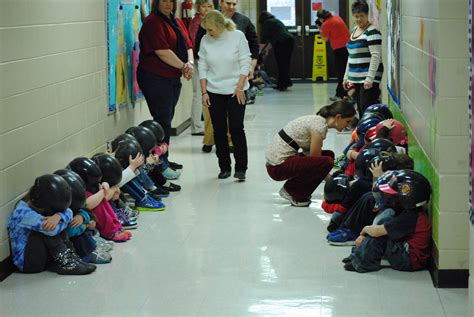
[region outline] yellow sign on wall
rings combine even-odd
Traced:
[[[314,41],[313,61],[312,80],[314,81],[318,79],[322,79],[322,80],[326,81],[328,76],[327,73],[327,63],[326,46],[326,42],[322,38],[320,34],[316,34]]]

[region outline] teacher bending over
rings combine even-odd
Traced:
[[[311,202],[311,195],[318,186],[325,178],[333,167],[334,152],[322,149],[325,137],[329,128],[341,131],[349,125],[356,112],[353,106],[345,100],[341,100],[321,108],[316,115],[309,115],[300,117],[290,122],[274,137],[272,143],[266,148],[266,166],[269,176],[276,181],[287,180],[279,192],[280,196],[290,201],[292,206],[301,207],[309,206]]]

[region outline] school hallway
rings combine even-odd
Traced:
[[[141,213],[138,228],[129,242],[115,245],[111,252],[113,259],[111,264],[100,265],[95,273],[85,276],[62,276],[48,272],[30,275],[15,273],[0,284],[0,316],[44,316],[216,316],[374,316],[419,316],[442,317],[468,316],[468,289],[443,289],[434,287],[428,271],[407,273],[384,269],[378,272],[362,274],[344,271],[341,259],[349,254],[350,247],[333,247],[326,242],[326,228],[329,218],[320,208],[323,184],[315,191],[310,208],[293,208],[277,194],[283,184],[272,181],[266,173],[264,150],[275,134],[291,119],[316,112],[334,92],[334,84],[296,84],[288,91],[282,93],[266,89],[264,96],[258,97],[256,104],[247,106],[245,123],[249,152],[249,168],[245,183],[236,183],[232,177],[225,180],[217,180],[218,169],[215,147],[210,155],[201,151],[201,137],[191,136],[189,129],[179,136],[173,138],[171,159],[184,165],[183,173],[178,182],[184,189],[164,199],[168,209],[160,213]],[[331,129],[323,147],[335,150],[337,156],[348,142],[350,134],[337,134]]]

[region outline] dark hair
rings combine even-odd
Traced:
[[[326,19],[332,16],[331,12],[330,12],[326,10],[322,9],[317,12],[317,15],[318,19]]]
[[[274,18],[274,14],[273,16],[270,12],[266,11],[262,11],[260,15],[259,14],[258,22],[261,24],[268,20],[269,19]]]
[[[354,2],[351,7],[352,14],[359,13],[363,13],[368,14],[369,12],[369,7],[366,1],[364,0],[358,0]]]
[[[348,118],[353,117],[356,113],[356,111],[353,105],[349,102],[345,100],[338,100],[329,105],[327,105],[321,108],[317,113],[317,115],[321,115],[320,116],[325,118],[334,117],[339,114],[340,114],[342,118]]]
[[[154,0],[152,4],[152,6],[150,10],[151,13],[155,13],[156,14],[160,13],[159,8],[159,6],[160,0]],[[176,9],[176,1],[178,0],[173,0],[173,7],[172,12],[174,16]]]
[[[413,170],[414,168],[414,161],[409,155],[405,154],[393,153],[392,155],[395,160],[397,169],[408,169]]]

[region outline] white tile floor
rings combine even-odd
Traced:
[[[218,168],[215,154],[202,154],[200,137],[190,136],[189,131],[172,140],[172,159],[184,163],[185,169],[179,182],[184,190],[166,199],[167,211],[162,213],[141,215],[139,228],[130,242],[115,245],[112,264],[100,266],[93,275],[81,277],[66,277],[47,272],[33,275],[14,274],[0,284],[0,316],[50,315],[87,316],[297,316],[431,316],[467,316],[467,289],[434,289],[428,272],[403,273],[387,269],[374,273],[362,274],[343,271],[341,259],[348,254],[349,248],[329,246],[325,240],[328,217],[320,208],[322,187],[313,196],[313,204],[308,208],[292,208],[277,195],[281,184],[271,181],[265,171],[263,149],[277,131],[290,119],[313,112],[332,95],[335,86],[301,84],[284,93],[268,91],[247,109],[246,128],[249,151],[249,167],[246,183],[217,179]],[[324,146],[340,151],[347,141],[348,135],[330,132]]]

